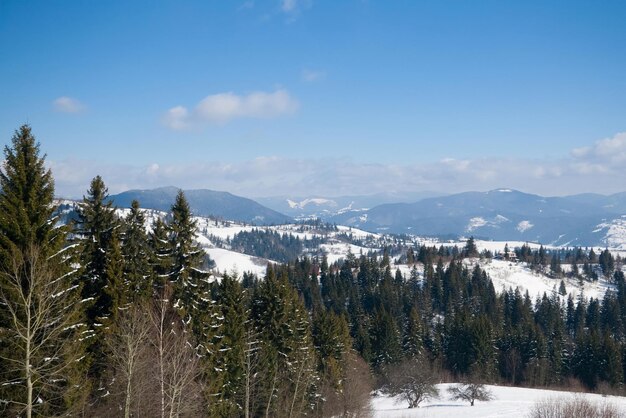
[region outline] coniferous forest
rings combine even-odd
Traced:
[[[616,285],[601,299],[567,298],[557,292],[534,299],[514,288],[498,293],[485,271],[464,261],[481,256],[470,239],[465,248],[452,251],[425,247],[409,249],[403,256],[409,264],[424,266],[407,277],[391,268],[389,252],[353,255],[330,266],[325,257],[299,257],[291,248],[304,246],[292,237],[240,234],[232,245],[252,246],[269,255],[277,245],[282,264],[268,265],[265,277],[211,275],[205,253],[194,240],[196,225],[184,194],[180,192],[168,215],[147,226],[141,206],[136,200],[126,216],[120,217],[108,198],[107,185],[98,175],[88,186],[75,220],[62,225],[54,198],[54,179],[29,125],[20,127],[5,150],[0,179],[0,414],[4,416],[297,417],[367,417],[371,390],[387,385],[396,370],[429,369],[442,378],[539,387],[584,387],[590,390],[622,390],[626,365],[626,280],[608,251],[598,256],[582,249],[568,254],[549,254],[524,247],[515,250],[517,258],[536,268],[549,268],[558,285],[562,260],[584,265],[580,280],[592,280],[597,265]]]

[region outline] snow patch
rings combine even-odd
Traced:
[[[311,205],[316,206],[325,206],[336,207],[337,203],[333,200],[322,198],[308,198],[299,202],[287,199],[288,206],[292,209],[303,209],[307,206]]]
[[[519,222],[516,228],[518,231],[522,233],[530,229],[534,226],[531,222],[527,220],[522,220],[524,221]]]
[[[594,233],[598,233],[604,231],[604,236],[602,239],[606,246],[613,249],[626,250],[626,219],[623,215],[622,217],[597,225],[595,230],[593,230]]]
[[[480,217],[474,217],[470,219],[468,224],[466,228],[466,232],[471,232],[478,228],[482,227],[488,224],[488,223],[484,218]]]

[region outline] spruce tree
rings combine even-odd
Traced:
[[[206,352],[210,351],[211,339],[217,324],[209,325],[209,319],[214,311],[210,293],[209,274],[201,269],[205,254],[201,247],[195,241],[197,226],[182,190],[177,195],[175,202],[171,210],[171,219],[168,226],[172,268],[169,274],[169,279],[173,285],[174,291],[174,307],[178,309],[185,322],[191,326],[199,346]]]
[[[165,222],[158,216],[153,223],[148,238],[148,249],[149,251],[148,258],[151,270],[154,274],[153,283],[156,291],[161,294],[169,282],[170,274],[172,270],[172,258],[173,252],[169,239],[168,228]]]
[[[114,263],[121,263],[121,254],[111,254],[115,244],[115,252],[119,252],[119,243],[116,229],[119,225],[112,204],[108,199],[108,190],[100,176],[96,176],[91,182],[90,187],[79,208],[78,213],[77,234],[82,238],[80,256],[81,265],[82,296],[87,303],[86,312],[88,325],[92,331],[88,349],[91,355],[92,365],[90,369],[90,374],[97,379],[101,377],[106,359],[103,341],[105,335],[120,304],[118,287],[123,279],[113,271],[119,266],[114,266],[111,257],[119,255],[119,259]]]
[[[404,354],[408,357],[415,357],[421,354],[423,347],[423,343],[421,318],[417,309],[415,306],[413,306],[407,319],[404,332],[403,347]]]
[[[0,407],[0,414],[22,415],[58,415],[67,413],[72,405],[80,406],[82,397],[89,385],[82,381],[85,363],[82,359],[83,347],[79,337],[83,330],[80,308],[80,293],[67,244],[67,228],[57,225],[54,201],[54,183],[51,171],[45,168],[45,156],[40,156],[40,147],[27,124],[14,133],[11,145],[4,148],[5,159],[0,174],[0,379],[0,398],[5,401]]]
[[[280,278],[277,278],[272,268],[268,266],[268,272],[265,280],[259,287],[254,297],[252,313],[256,327],[260,331],[261,347],[260,355],[263,359],[262,372],[263,378],[259,393],[260,401],[255,415],[270,416],[302,416],[309,407],[310,403],[309,397],[313,395],[313,384],[317,379],[308,313],[293,287],[288,282],[286,271],[281,272]]]
[[[54,214],[56,208],[54,204],[54,183],[51,171],[45,168],[45,156],[39,157],[39,151],[40,145],[36,141],[28,125],[22,125],[12,138],[12,147],[5,146],[4,152],[5,156],[3,168],[0,172],[0,232],[0,265],[4,267],[8,266],[15,252],[23,252],[35,242],[43,256],[53,256],[62,248],[65,242],[67,232],[67,228],[56,228]]]
[[[216,292],[215,303],[218,315],[214,322],[219,326],[219,335],[212,336],[215,342],[210,360],[212,367],[209,373],[209,384],[210,398],[209,411],[211,416],[221,416],[225,417],[236,416],[238,412],[245,408],[245,393],[247,337],[247,331],[250,326],[248,304],[245,292],[236,277],[225,275],[220,282],[218,286],[214,285]]]
[[[168,225],[170,246],[172,253],[172,268],[169,279],[174,284],[176,305],[185,313],[189,313],[198,307],[199,296],[208,292],[207,279],[208,274],[200,269],[204,258],[204,252],[195,241],[197,226],[183,191],[177,193],[175,202],[171,209],[171,219]]]
[[[150,255],[144,215],[140,210],[138,201],[133,200],[131,204],[130,212],[124,220],[124,231],[122,239],[122,250],[125,281],[127,288],[129,301],[141,300],[150,297],[152,290],[152,285],[153,275],[150,263]]]

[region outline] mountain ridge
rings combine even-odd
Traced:
[[[250,223],[267,225],[291,222],[292,218],[265,206],[249,198],[238,196],[228,192],[205,189],[183,190],[192,211],[196,216],[210,216]],[[154,189],[134,189],[112,195],[108,198],[118,207],[129,207],[132,201],[136,199],[140,202],[141,207],[158,210],[168,211],[174,202],[176,195],[180,189],[173,186],[167,186]]]

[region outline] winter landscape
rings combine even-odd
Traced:
[[[0,134],[3,150],[0,160],[0,417],[412,418],[431,417],[626,418],[626,6],[619,2],[409,2],[286,0],[215,2],[32,1],[0,0]]]

